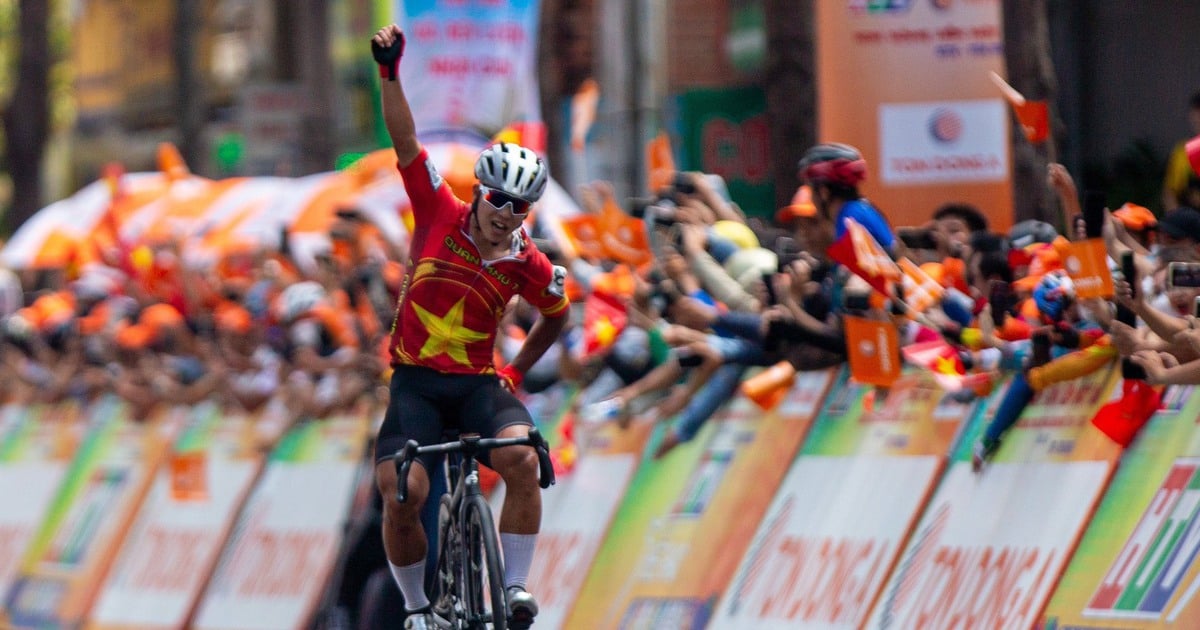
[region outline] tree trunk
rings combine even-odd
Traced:
[[[19,0],[19,57],[15,87],[8,107],[3,116],[4,129],[7,141],[7,167],[12,179],[13,191],[12,205],[4,217],[4,230],[9,234],[42,207],[42,163],[49,131],[49,76],[52,63],[48,41],[49,0]]]
[[[1038,219],[1065,228],[1059,212],[1057,200],[1046,184],[1047,164],[1057,160],[1055,131],[1062,130],[1054,115],[1057,86],[1051,53],[1046,0],[1011,0],[1002,3],[1003,12],[1005,55],[1009,83],[1029,100],[1045,100],[1051,107],[1051,137],[1040,146],[1030,145],[1018,124],[1012,125],[1014,213],[1014,220]]]
[[[203,132],[206,117],[203,81],[197,59],[197,34],[202,25],[200,0],[176,0],[176,11],[174,27],[174,46],[173,51],[176,73],[176,109],[178,114],[179,142],[178,149],[189,169],[194,172],[205,172]]]
[[[815,15],[813,0],[765,0],[765,14],[767,33],[767,54],[765,88],[770,135],[771,175],[775,185],[777,207],[787,206],[798,185],[797,163],[809,146],[816,142]]]
[[[324,0],[293,0],[296,6],[297,31],[292,34],[295,48],[298,54],[299,80],[306,94],[307,106],[301,122],[300,154],[297,158],[299,173],[306,174],[333,169],[336,149],[334,135],[336,128],[333,100],[334,74],[330,50],[329,3]]]

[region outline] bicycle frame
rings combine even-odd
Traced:
[[[536,428],[531,428],[528,436],[513,438],[481,438],[476,435],[467,435],[440,444],[421,446],[411,440],[393,457],[398,471],[397,501],[405,502],[407,498],[407,479],[412,460],[423,454],[447,454],[444,464],[448,481],[448,491],[439,500],[437,589],[433,596],[435,606],[459,628],[485,628],[489,622],[495,630],[506,630],[507,616],[503,579],[503,565],[491,510],[483,496],[479,481],[478,454],[497,448],[518,445],[533,446],[538,456],[541,488],[546,488],[555,482],[547,444]],[[487,610],[484,601],[485,592],[490,596],[491,610]],[[482,579],[486,567],[488,579]]]

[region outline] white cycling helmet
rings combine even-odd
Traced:
[[[327,294],[321,284],[313,281],[305,281],[289,285],[279,296],[275,304],[276,316],[280,321],[288,324],[305,315],[318,305],[324,302]]]
[[[530,202],[536,202],[544,193],[549,177],[549,169],[545,163],[534,151],[513,143],[498,143],[482,151],[475,165],[475,176],[482,185]]]

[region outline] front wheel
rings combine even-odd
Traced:
[[[504,568],[493,518],[488,503],[480,496],[467,498],[464,517],[465,540],[468,559],[465,577],[467,616],[470,628],[486,629],[490,620],[492,630],[507,630],[507,612],[504,583]]]
[[[457,628],[460,624],[459,619],[463,613],[458,586],[464,582],[461,551],[462,546],[461,529],[457,527],[453,517],[453,502],[449,494],[441,496],[438,515],[437,546],[438,550],[436,575],[433,586],[433,606],[435,611]]]

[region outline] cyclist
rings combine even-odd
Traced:
[[[549,178],[547,165],[531,150],[511,143],[496,144],[482,151],[474,167],[478,181],[470,204],[456,198],[417,139],[413,115],[397,75],[404,44],[404,33],[394,23],[377,31],[372,44],[382,76],[382,109],[412,208],[415,225],[391,339],[390,354],[393,367],[389,405],[376,443],[377,483],[385,501],[383,537],[390,566],[407,604],[407,628],[441,627],[445,621],[432,612],[424,587],[427,539],[418,514],[429,493],[429,472],[439,464],[435,457],[419,458],[408,479],[408,501],[396,502],[397,474],[390,457],[410,439],[426,444],[439,442],[445,426],[488,437],[512,438],[527,435],[533,419],[514,393],[527,369],[555,342],[567,321],[569,303],[564,294],[565,269],[553,266],[521,226],[532,204],[542,196]],[[512,447],[495,450],[485,460],[506,482],[506,496],[498,527],[505,566],[510,628],[528,628],[537,612],[537,604],[525,587],[542,515],[537,460],[533,447]],[[508,365],[498,369],[492,364],[496,333],[509,301],[518,294],[541,312],[519,352]]]
[[[825,143],[812,146],[798,163],[798,174],[802,182],[811,186],[813,203],[826,220],[832,221],[834,228],[833,240],[840,239],[846,231],[846,219],[850,218],[861,224],[883,249],[893,252],[895,236],[885,217],[859,193],[859,184],[867,178],[867,163],[857,149],[849,145],[838,143]]]

